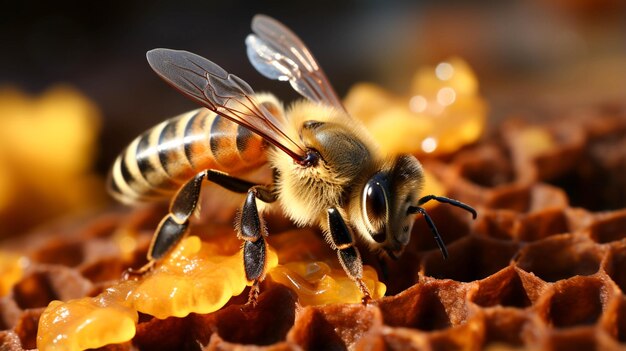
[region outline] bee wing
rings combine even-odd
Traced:
[[[279,22],[267,16],[257,15],[253,18],[251,26],[254,33],[247,36],[246,41],[248,58],[254,67],[262,74],[268,78],[283,81],[289,81],[294,90],[306,98],[316,102],[324,103],[346,111],[324,73],[304,43],[289,29]]]
[[[274,116],[254,98],[254,91],[247,83],[238,77],[227,72],[216,64],[198,55],[185,51],[166,49],[155,49],[147,52],[147,59],[153,70],[164,80],[185,95],[214,112],[255,132],[299,162],[304,158],[304,146],[288,136],[285,131],[289,124],[283,116]]]

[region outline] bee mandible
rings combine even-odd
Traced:
[[[349,115],[319,65],[303,42],[288,28],[270,17],[257,14],[252,21],[252,33],[246,39],[248,58],[256,69],[267,78],[289,82],[295,91],[305,98],[286,109],[270,94],[256,94],[247,83],[209,60],[189,52],[156,48],[147,53],[147,60],[154,71],[169,84],[204,107],[162,122],[135,139],[115,161],[109,179],[109,190],[117,198],[128,203],[156,200],[172,196],[169,211],[156,230],[147,255],[148,263],[137,272],[145,272],[175,247],[188,231],[189,220],[198,205],[203,182],[211,182],[236,193],[244,194],[245,198],[236,218],[236,234],[243,242],[243,261],[246,277],[252,285],[248,302],[255,304],[260,284],[266,274],[267,240],[268,232],[262,216],[263,204],[276,205],[298,226],[317,225],[323,231],[325,239],[336,252],[341,266],[362,292],[365,301],[370,300],[370,292],[362,280],[362,260],[356,245],[357,239],[382,256],[397,258],[407,245],[416,214],[423,215],[444,257],[449,254],[432,220],[422,205],[431,200],[453,205],[477,215],[473,208],[456,200],[434,195],[420,196],[425,181],[421,163],[411,154],[383,155],[375,141],[361,122]],[[237,175],[269,163],[275,178],[268,184],[258,184],[242,179]]]

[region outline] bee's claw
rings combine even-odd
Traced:
[[[255,280],[251,287],[250,291],[249,292],[248,300],[244,308],[247,309],[255,308],[257,306],[258,302],[258,298],[260,291],[259,285],[259,281]]]
[[[361,300],[361,303],[366,306],[372,302],[373,300],[370,293],[369,289],[361,279],[358,279],[357,282],[358,287],[361,292],[362,292],[363,296]]]
[[[152,270],[156,262],[155,260],[150,260],[148,263],[138,269],[130,268],[126,269],[122,274],[122,280],[132,280],[130,279],[136,280],[151,270]]]

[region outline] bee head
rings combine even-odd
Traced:
[[[377,172],[365,181],[358,195],[358,204],[352,204],[354,224],[361,236],[374,251],[378,251],[396,259],[403,251],[409,241],[415,215],[409,211],[409,207],[416,202],[423,185],[424,176],[421,165],[415,157],[410,155],[401,155],[395,159],[391,166]]]

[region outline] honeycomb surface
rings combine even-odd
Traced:
[[[388,261],[384,270],[373,256],[361,249],[366,263],[375,268],[387,288],[386,296],[368,303],[303,303],[295,285],[284,285],[271,273],[262,285],[257,307],[246,307],[247,291],[230,299],[222,309],[209,313],[159,319],[140,312],[137,316],[136,332],[132,340],[100,347],[104,350],[387,350],[521,350],[626,350],[626,212],[623,195],[626,160],[626,119],[622,113],[597,110],[593,117],[541,123],[507,122],[490,137],[451,155],[423,159],[424,166],[437,178],[449,196],[473,205],[480,212],[476,221],[457,208],[439,204],[428,209],[448,245],[450,258],[443,260],[422,217],[417,220],[409,247],[398,261]],[[0,258],[8,271],[3,271],[0,286],[8,286],[0,302],[0,350],[36,349],[39,321],[50,301],[93,297],[116,285],[127,266],[142,266],[151,235],[166,208],[156,206],[137,210],[113,210],[76,223],[60,225],[4,244]],[[330,250],[313,229],[295,229],[278,216],[269,216],[270,244],[277,249],[279,260],[326,256]],[[192,228],[192,234],[201,236],[208,230],[200,224]]]

